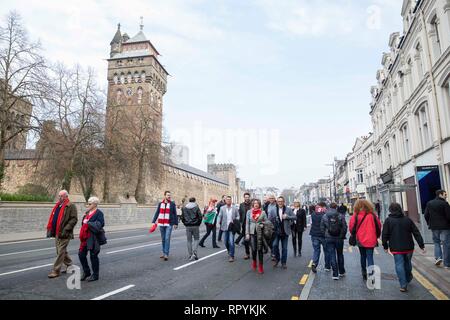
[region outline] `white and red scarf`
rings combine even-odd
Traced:
[[[52,210],[48,221],[47,228],[48,231],[52,231],[52,228],[53,218],[57,208],[61,206],[56,224],[55,237],[59,237],[61,223],[64,217],[65,208],[66,208],[69,203],[69,199],[65,199],[62,203],[60,202],[56,203],[56,204]]]
[[[170,226],[170,211],[171,201],[163,200],[165,201],[162,201],[160,206],[160,210],[157,222],[159,226],[164,227]]]

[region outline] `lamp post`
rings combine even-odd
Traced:
[[[336,181],[335,169],[335,165],[336,157],[335,159],[334,157],[333,164],[324,164],[327,166],[331,166],[333,169],[333,180],[334,196],[334,202],[338,201],[337,200],[336,189],[336,185],[335,181]]]

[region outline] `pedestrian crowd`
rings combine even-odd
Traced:
[[[375,275],[374,250],[381,244],[384,250],[393,256],[395,268],[402,292],[406,292],[412,279],[412,259],[416,241],[420,249],[425,252],[424,241],[416,225],[404,212],[401,205],[394,202],[389,205],[389,215],[382,224],[380,220],[380,203],[374,204],[364,199],[356,200],[351,214],[345,205],[341,204],[320,202],[306,206],[295,200],[290,207],[283,196],[276,198],[274,194],[267,195],[262,203],[260,199],[252,199],[249,193],[244,193],[244,201],[238,206],[233,204],[232,197],[223,195],[220,201],[212,197],[202,210],[193,196],[182,208],[180,219],[177,214],[177,207],[171,196],[171,192],[166,191],[154,214],[150,230],[152,232],[159,228],[161,236],[161,261],[169,261],[172,230],[177,230],[179,219],[185,226],[187,241],[188,261],[199,261],[199,247],[204,248],[206,240],[211,237],[212,248],[220,249],[218,243],[223,241],[228,253],[228,260],[231,264],[236,261],[236,246],[244,246],[245,251],[244,260],[250,260],[250,268],[260,274],[264,274],[264,256],[270,254],[273,268],[287,269],[288,249],[290,236],[294,257],[302,257],[303,233],[308,229],[307,216],[310,215],[310,236],[313,249],[311,269],[313,273],[318,273],[320,256],[324,254],[324,272],[330,272],[333,280],[338,280],[346,275],[344,256],[344,245],[348,235],[348,244],[359,249],[362,280],[366,281]],[[83,270],[82,281],[99,281],[99,259],[100,247],[107,243],[104,229],[105,219],[103,212],[99,208],[99,198],[91,197],[88,202],[88,207],[82,219],[79,237],[80,243],[78,255]],[[48,277],[55,278],[66,271],[74,264],[67,251],[70,240],[74,238],[74,229],[78,221],[76,206],[70,201],[68,191],[62,190],[59,194],[59,200],[51,212],[47,226],[47,237],[55,238],[56,258],[53,268]],[[450,268],[450,206],[446,200],[447,192],[443,190],[437,190],[435,199],[427,204],[424,215],[427,223],[432,232],[435,249],[435,265],[439,266],[443,263],[445,268]],[[206,232],[200,240],[200,225],[205,224]],[[87,260],[88,251],[90,255],[91,269]],[[347,225],[347,214],[351,215]]]

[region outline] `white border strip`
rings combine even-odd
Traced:
[[[51,266],[54,264],[52,263],[50,264],[49,264],[33,267],[28,268],[14,271],[4,273],[0,274],[0,276],[8,275],[18,273],[35,269]]]
[[[135,285],[128,285],[128,286],[118,289],[114,291],[110,292],[98,297],[91,299],[92,300],[102,300],[106,298],[116,294],[127,290],[131,288],[135,287]]]
[[[138,249],[147,247],[161,245],[161,242],[157,243],[156,243],[144,245],[130,248],[123,249],[112,251],[106,252],[106,254],[112,254],[122,252]]]
[[[192,265],[200,262],[214,256],[222,253],[227,252],[227,249],[224,249],[224,250],[217,252],[208,256],[202,258],[196,261],[191,262],[181,266],[173,269],[175,271],[177,271]]]

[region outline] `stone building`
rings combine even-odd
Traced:
[[[434,0],[420,1],[404,0],[401,13],[404,27],[402,33],[396,32],[391,35],[389,41],[390,51],[382,55],[382,67],[377,73],[378,84],[370,89],[373,97],[370,114],[372,118],[377,171],[382,181],[381,192],[382,197],[383,217],[388,214],[387,209],[389,202],[394,200],[402,203],[410,218],[422,226],[422,231],[430,238],[422,217],[427,201],[434,197],[434,193],[438,188],[450,189],[450,93],[449,89],[450,75],[450,2],[446,0]]]

